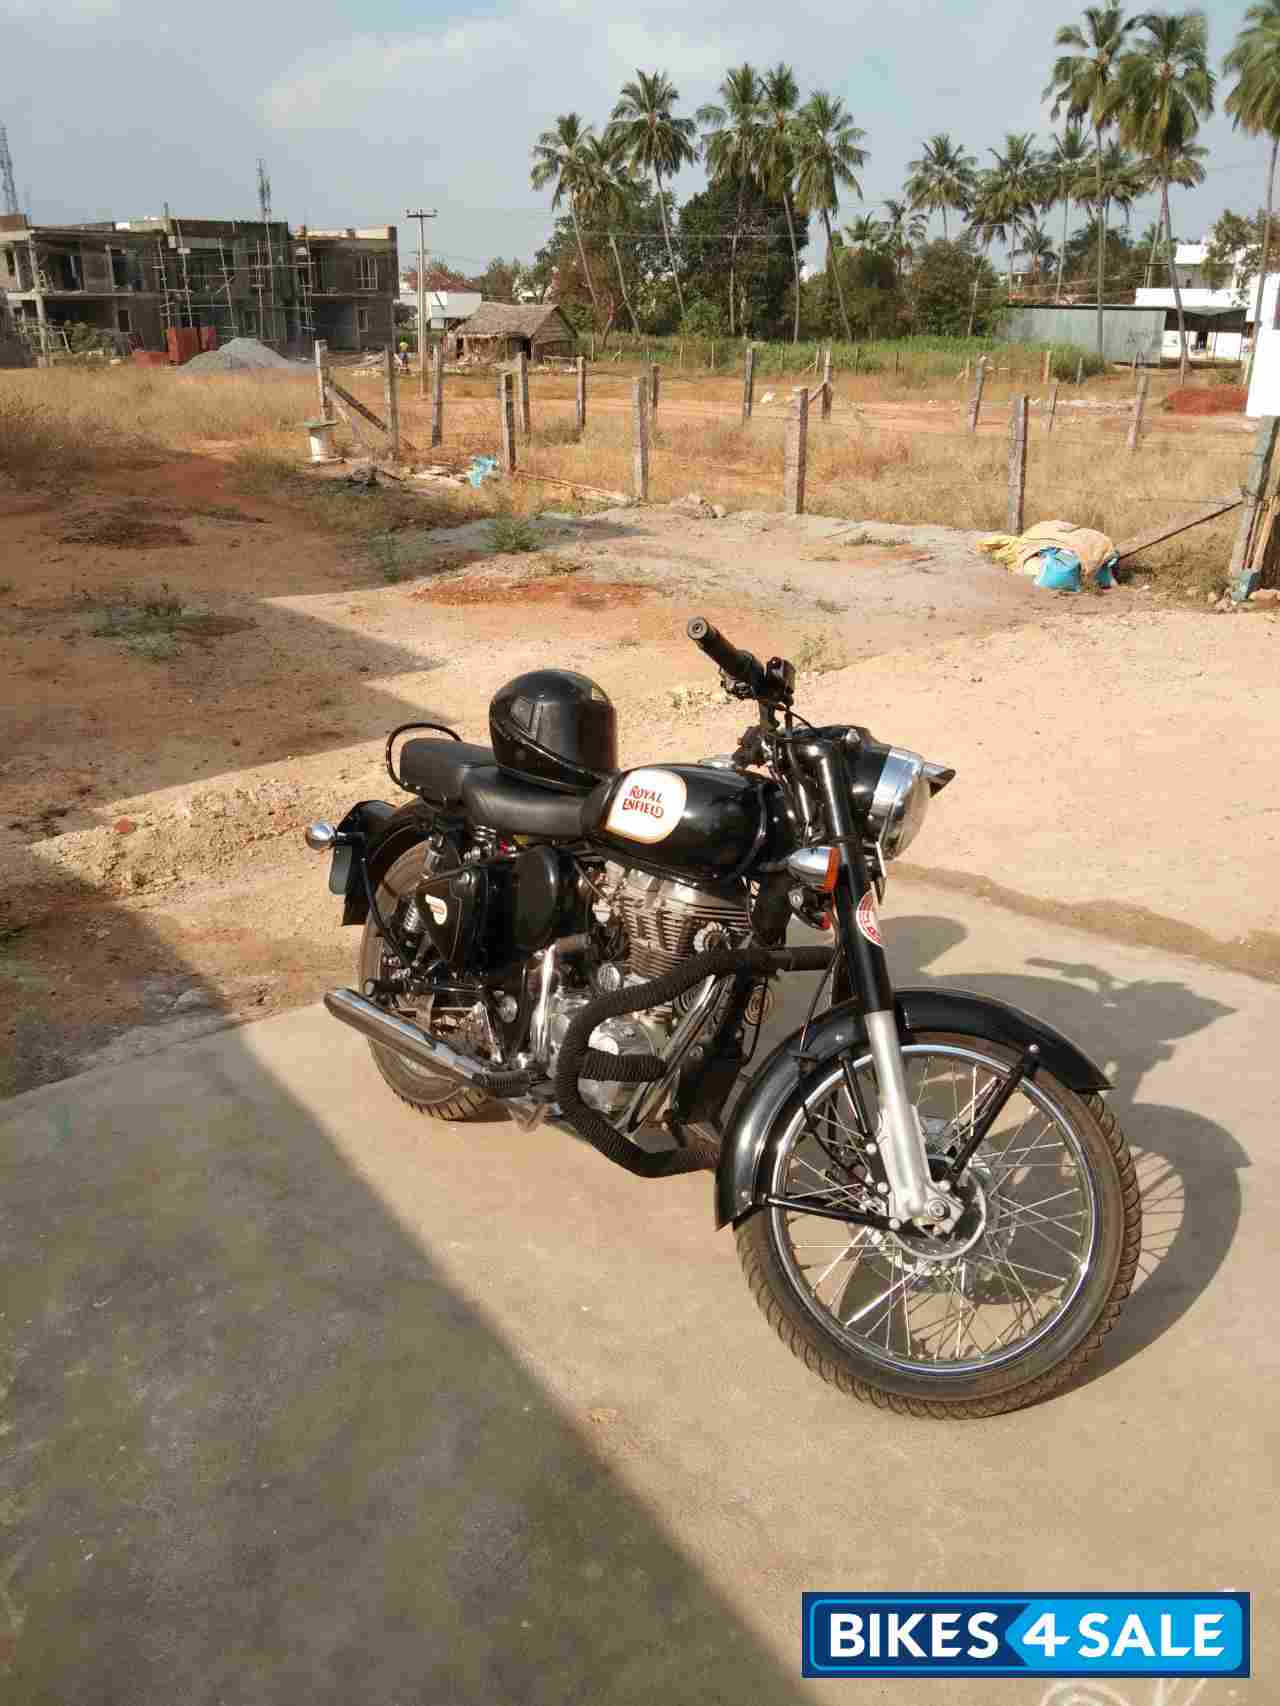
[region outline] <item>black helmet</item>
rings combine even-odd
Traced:
[[[490,708],[490,734],[497,765],[506,772],[537,784],[566,791],[586,791],[617,768],[616,712],[605,691],[587,677],[573,672],[549,669],[527,673],[507,683],[493,698]]]

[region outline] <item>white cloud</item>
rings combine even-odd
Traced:
[[[266,91],[260,106],[268,123],[283,129],[328,128],[348,121],[389,97],[414,95],[439,105],[464,100],[473,125],[485,109],[477,103],[501,100],[505,107],[539,114],[570,107],[603,114],[622,82],[640,66],[664,68],[687,98],[718,80],[727,64],[751,55],[759,61],[784,52],[782,32],[769,18],[754,35],[741,9],[702,13],[698,32],[687,29],[687,7],[668,0],[666,19],[650,8],[643,20],[624,16],[601,25],[598,8],[583,0],[520,0],[505,17],[471,19],[437,32],[389,37],[355,36],[285,75]]]

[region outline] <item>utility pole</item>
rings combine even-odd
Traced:
[[[425,284],[425,264],[426,258],[425,235],[425,219],[437,217],[437,210],[406,210],[406,219],[417,219],[419,226],[417,305],[417,336],[419,360],[420,396],[424,398],[427,394]]]

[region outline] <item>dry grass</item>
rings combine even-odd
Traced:
[[[185,375],[181,372],[113,368],[0,373],[0,469],[23,484],[48,484],[187,450],[235,457],[244,487],[299,504],[324,526],[360,538],[496,515],[519,517],[544,507],[575,507],[565,488],[532,480],[488,482],[480,488],[380,486],[354,498],[348,486],[305,475],[302,422],[316,412],[312,375]],[[967,382],[935,383],[926,395],[888,373],[839,377],[835,417],[825,424],[813,408],[809,439],[808,506],[811,511],[891,523],[937,523],[992,531],[1006,525],[1006,399],[1028,386],[1024,375],[997,371],[986,383],[983,432],[975,438],[963,431]],[[1061,515],[1124,540],[1206,498],[1235,491],[1243,476],[1251,440],[1208,422],[1174,427],[1157,409],[1177,375],[1153,378],[1148,437],[1135,457],[1125,453],[1123,418],[1061,407],[1052,439],[1033,410],[1027,500],[1029,519]],[[792,384],[813,382],[812,374],[783,374],[757,384],[755,418],[740,423],[741,387],[738,375],[687,377],[664,372],[651,453],[651,499],[668,502],[694,490],[731,508],[781,508],[784,434]],[[591,372],[586,439],[575,434],[572,374],[533,374],[533,438],[519,449],[523,472],[597,488],[630,490],[632,372],[615,366]],[[462,469],[474,454],[497,449],[497,379],[493,373],[448,375],[444,446],[431,451],[429,406],[412,378],[401,386],[401,429],[427,459]],[[1233,516],[1156,549],[1149,560],[1171,584],[1205,591],[1225,576]],[[1086,398],[1126,403],[1132,394],[1131,378],[1121,372],[1086,384]],[[381,375],[347,369],[342,382],[376,410],[381,410]],[[339,429],[339,447],[359,453],[347,428]]]

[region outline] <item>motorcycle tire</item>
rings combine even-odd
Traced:
[[[1013,1149],[1015,1165],[1002,1165],[1014,1141],[989,1133],[960,1180],[986,1179],[972,1199],[972,1224],[980,1229],[966,1256],[947,1264],[919,1254],[928,1242],[776,1207],[759,1208],[737,1227],[737,1248],[747,1282],[766,1319],[805,1366],[850,1396],[896,1412],[934,1419],[986,1418],[1036,1403],[1072,1381],[1097,1353],[1131,1289],[1141,1247],[1141,1201],[1133,1160],[1118,1122],[1099,1094],[1075,1094],[1042,1066],[1008,1103],[1023,1095],[1077,1165],[1081,1183],[1057,1189],[1067,1175],[1051,1141]],[[766,1143],[771,1175],[762,1184],[776,1198],[785,1198],[794,1167],[801,1196],[823,1163],[799,1158],[826,1106],[840,1109],[841,1066],[835,1061],[816,1071],[783,1107]],[[983,1356],[964,1356],[966,1330],[980,1348],[977,1301],[965,1325],[969,1290],[994,1303],[1003,1286],[1002,1311],[1035,1328],[1033,1293],[1050,1291],[1036,1275],[1046,1272],[1068,1298],[1021,1349],[1001,1350],[999,1337]],[[1015,1050],[985,1040],[931,1032],[913,1037],[903,1050],[908,1068],[936,1055],[961,1066],[963,1095],[971,1072],[975,1104],[982,1072],[992,1084],[1018,1062]],[[1031,1191],[1048,1190],[1048,1197],[1025,1206],[1009,1178],[1034,1172]],[[833,1311],[821,1297],[831,1270],[843,1264]],[[817,1249],[812,1270],[825,1269],[819,1285],[804,1271],[801,1249]],[[911,1329],[922,1308],[941,1315],[942,1326]],[[875,1085],[869,1058],[850,1063],[867,1086]],[[1088,1230],[1087,1262],[1070,1244]],[[837,1198],[849,1175],[832,1169],[821,1176],[838,1179]],[[871,1304],[863,1304],[855,1284],[874,1291]],[[1079,1200],[1078,1211],[1060,1206]]]
[[[386,1047],[370,1041],[369,1047],[378,1071],[395,1095],[419,1114],[443,1121],[468,1122],[496,1118],[502,1105],[491,1096],[450,1079],[436,1077]],[[407,850],[388,869],[377,892],[378,911],[389,920],[407,896],[414,890],[422,873],[425,847],[421,844]],[[358,964],[359,986],[380,976],[384,945],[371,915],[364,925]]]

